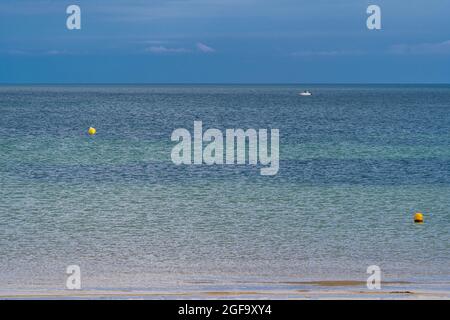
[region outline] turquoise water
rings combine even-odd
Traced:
[[[0,288],[18,289],[43,288],[64,289],[66,265],[80,264],[85,288],[181,288],[189,283],[235,283],[239,281],[274,282],[288,280],[301,281],[331,279],[366,280],[366,267],[373,264],[380,266],[384,279],[429,283],[450,281],[450,86],[249,86],[167,86],[0,86]],[[204,128],[278,128],[280,132],[280,170],[276,176],[260,176],[258,166],[175,166],[171,161],[171,132],[182,126],[192,132],[194,120],[202,120]],[[424,212],[425,224],[411,223],[415,211]],[[312,90],[314,97],[301,97],[296,94],[303,89]],[[90,138],[86,133],[88,126],[96,127],[97,135]]]

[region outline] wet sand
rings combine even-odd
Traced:
[[[293,282],[261,283],[264,287],[257,290],[246,290],[244,285],[242,289],[218,290],[193,290],[185,291],[181,289],[176,291],[128,290],[113,290],[92,288],[79,290],[42,290],[0,291],[0,299],[36,299],[40,300],[55,299],[132,299],[140,300],[147,299],[153,300],[160,299],[198,299],[202,300],[215,299],[261,299],[265,300],[290,299],[343,299],[348,300],[387,299],[391,300],[440,299],[450,300],[449,283],[431,284],[416,284],[408,282],[385,282],[380,290],[370,290],[366,288],[366,283],[362,281],[350,280],[325,280],[323,281],[305,281]]]

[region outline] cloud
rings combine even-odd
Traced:
[[[1,51],[7,53],[5,54],[14,55],[28,55],[31,53],[23,50],[13,49],[11,50],[3,50]]]
[[[205,53],[212,53],[216,51],[215,49],[206,45],[202,43],[198,42],[196,45],[197,49],[202,52]]]
[[[427,43],[411,44],[413,45],[407,44],[397,44],[390,47],[389,53],[402,55],[407,54],[421,55],[424,54],[450,54],[450,40],[446,40],[446,41],[434,43]]]
[[[156,54],[161,54],[180,53],[187,53],[191,52],[191,50],[184,48],[170,48],[163,46],[153,46],[146,48],[144,51]]]
[[[48,55],[58,55],[67,54],[67,53],[64,49],[63,51],[57,50],[51,50],[47,51],[43,54]]]
[[[9,55],[28,56],[46,56],[46,55],[50,56],[61,55],[69,54],[70,53],[65,50],[50,50],[46,51],[32,50],[27,50],[14,49],[10,50],[4,50],[0,51],[3,52]]]
[[[355,55],[360,55],[364,54],[364,51],[360,50],[327,50],[323,51],[299,51],[291,53],[291,56],[305,57],[312,56],[334,56]]]
[[[194,49],[182,47],[169,47],[162,45],[154,45],[149,47],[148,47],[144,50],[147,52],[155,54],[173,54],[192,53],[196,50]],[[205,44],[198,42],[195,47],[199,52],[204,53],[212,53],[216,51],[214,48],[210,47]]]

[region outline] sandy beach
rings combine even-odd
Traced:
[[[450,300],[450,283],[417,284],[405,282],[385,282],[380,290],[368,290],[365,282],[346,280],[328,281],[287,282],[275,283],[239,283],[224,285],[220,285],[212,283],[197,283],[198,288],[184,291],[180,282],[180,289],[168,291],[161,289],[157,290],[133,289],[122,290],[118,289],[99,289],[91,288],[79,290],[56,290],[46,289],[24,290],[0,290],[0,300],[11,299],[58,299],[67,299],[71,300],[86,299],[129,299],[133,300],[184,299],[188,300],[217,299],[258,299],[318,300],[337,300],[341,299],[352,300],[364,300],[369,299],[381,300],[385,299],[394,300],[432,300],[437,299]],[[241,287],[240,291],[237,286]]]

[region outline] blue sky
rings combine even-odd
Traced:
[[[328,0],[135,0],[88,0],[76,1],[54,0],[0,0],[0,83],[450,83],[450,1],[446,0],[389,0]],[[371,4],[378,4],[382,11],[382,30],[369,31],[366,27],[366,8]],[[67,30],[66,25],[66,7],[74,3],[81,7],[82,30]]]

